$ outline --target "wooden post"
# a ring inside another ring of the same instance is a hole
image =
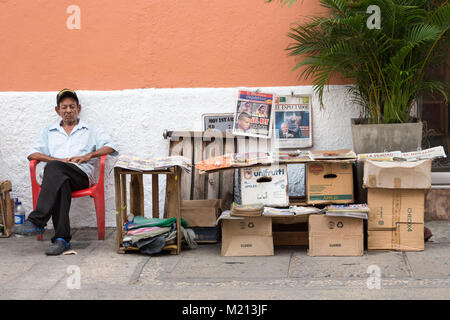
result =
[[[143,178],[143,174],[132,174],[130,180],[130,213],[136,216],[144,216],[144,195]]]
[[[122,253],[124,252],[120,250],[120,246],[122,242],[122,229],[123,223],[122,218],[121,197],[120,169],[121,170],[122,169],[116,167],[114,170],[115,190],[115,194],[116,216],[116,248],[117,252]]]
[[[180,204],[181,200],[180,193],[180,185],[181,169],[178,167],[171,168],[172,174],[167,175],[167,201],[166,207],[167,205],[167,210],[168,218],[172,217],[176,217],[177,229],[177,245],[176,254],[179,254],[181,249],[181,231],[180,208]]]
[[[158,174],[152,174],[152,217],[155,218],[159,218],[159,179]]]

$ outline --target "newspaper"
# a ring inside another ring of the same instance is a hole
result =
[[[295,213],[291,208],[287,209],[283,209],[270,207],[264,207],[264,210],[263,215],[266,216],[291,216],[295,215]]]
[[[191,171],[191,163],[190,159],[182,156],[172,156],[161,158],[140,158],[132,156],[126,155],[120,155],[113,167],[120,167],[126,169],[137,171],[146,171],[165,170],[172,167],[176,166],[180,167],[188,173],[192,172]]]
[[[348,205],[332,205],[325,207],[327,217],[328,216],[335,216],[350,217],[363,219],[367,220],[368,218],[368,214],[370,210],[367,205],[368,204],[352,204]]]
[[[266,138],[270,138],[271,130],[271,117],[273,98],[273,94],[245,91],[240,90],[238,93],[238,98],[236,106],[236,111],[234,117],[233,134],[253,137]]]
[[[324,211],[325,210],[314,207],[293,206],[292,206],[292,210],[294,211],[296,215],[301,215],[314,214],[323,213]]]
[[[419,151],[407,152],[396,151],[380,153],[358,154],[357,159],[360,160],[365,160],[388,161],[415,161],[429,159],[445,158],[446,156],[443,146],[439,146]]]
[[[274,107],[274,138],[275,148],[279,149],[288,148],[304,148],[312,146],[311,106],[311,96],[290,95],[288,96],[280,96],[276,97]]]
[[[442,146],[438,146],[420,151],[410,152],[401,153],[400,157],[401,159],[400,160],[412,161],[416,161],[421,160],[430,159],[445,158],[446,156],[444,149]]]
[[[298,150],[294,151],[281,151],[275,152],[273,157],[274,161],[281,162],[293,162],[291,163],[308,162],[313,161],[310,151],[305,151]]]
[[[195,164],[195,168],[202,171],[206,172],[220,169],[245,167],[254,165],[259,164],[263,165],[266,164],[270,164],[273,162],[270,154],[266,152],[248,152],[246,153],[241,153],[227,154],[202,160],[196,163]]]
[[[229,132],[231,133],[233,131],[234,113],[218,113],[216,114],[202,114],[203,131]]]
[[[386,161],[392,161],[397,157],[401,157],[401,151],[391,151],[393,152],[376,153],[358,154],[357,156],[357,160],[367,160]]]
[[[337,159],[335,160],[342,159],[357,159],[356,155],[352,150],[348,149],[343,149],[341,150],[330,150],[318,151],[316,150],[310,151],[311,156],[313,160],[332,160]]]

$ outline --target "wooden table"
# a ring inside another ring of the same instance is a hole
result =
[[[135,216],[144,216],[144,201],[143,174],[152,174],[152,196],[153,218],[159,218],[159,183],[158,178],[160,174],[166,175],[166,198],[167,218],[176,217],[176,224],[177,230],[176,245],[168,245],[162,250],[169,250],[171,254],[179,254],[181,250],[181,241],[180,186],[181,168],[176,166],[166,170],[152,171],[135,171],[118,167],[114,168],[115,188],[116,216],[116,246],[117,252],[122,253],[133,250],[140,250],[136,247],[123,247],[123,238],[126,233],[124,227],[128,214],[132,213]],[[129,190],[130,200],[130,207],[127,211],[127,176],[130,175],[130,186]]]

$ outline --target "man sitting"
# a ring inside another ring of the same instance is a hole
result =
[[[69,215],[71,200],[71,195],[73,191],[84,189],[95,183],[94,178],[94,170],[95,158],[108,154],[117,154],[116,148],[107,132],[101,128],[84,122],[78,118],[81,108],[77,95],[73,90],[63,89],[57,94],[55,111],[62,118],[57,122],[44,128],[35,144],[28,153],[28,160],[35,160],[46,162],[41,188],[36,207],[29,215],[23,225],[15,225],[12,229],[13,233],[30,236],[43,233],[44,228],[51,216],[56,235],[51,240],[52,244],[44,250],[47,255],[58,255],[69,249],[71,237]]]

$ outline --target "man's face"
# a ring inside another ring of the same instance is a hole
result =
[[[283,133],[287,133],[288,131],[288,125],[287,123],[283,123],[281,127],[281,129]]]
[[[76,100],[70,97],[68,97],[61,100],[59,106],[55,107],[55,109],[59,116],[61,116],[63,122],[67,124],[72,124],[77,122],[79,112],[81,111],[81,106],[77,104]]]
[[[250,118],[243,118],[239,120],[239,127],[244,130],[248,130],[250,126]]]

